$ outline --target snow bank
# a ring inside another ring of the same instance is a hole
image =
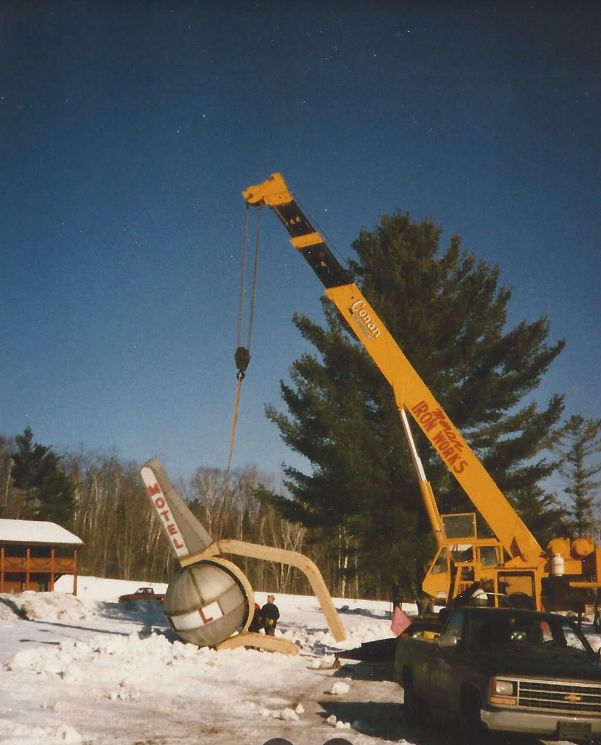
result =
[[[120,595],[136,592],[139,587],[146,586],[152,587],[158,593],[162,594],[166,592],[167,584],[148,582],[144,580],[117,580],[106,578],[100,578],[88,576],[79,576],[77,584],[77,597],[89,600],[100,600],[108,602],[117,602]],[[73,575],[62,575],[55,584],[55,593],[73,594]]]
[[[0,745],[55,745],[59,743],[129,745],[135,742],[224,745],[234,739],[244,745],[286,735],[296,745],[329,739],[319,729],[327,726],[316,702],[324,696],[340,700],[353,693],[347,682],[332,688],[334,652],[337,648],[315,597],[281,596],[275,598],[283,615],[277,633],[293,640],[301,653],[295,657],[244,649],[217,651],[175,641],[159,602],[117,603],[109,601],[147,582],[118,583],[80,577],[80,597],[64,593],[26,593],[1,597],[0,652],[5,663],[0,668]],[[389,636],[388,604],[335,601],[349,636],[346,644],[353,647],[368,639]],[[257,602],[264,602],[263,593],[257,593]]]
[[[12,616],[16,615],[31,620],[81,620],[89,618],[96,614],[97,608],[94,602],[59,593],[49,592],[26,592],[19,594],[0,594],[0,608],[10,609]],[[4,618],[10,618],[6,614]]]
[[[14,745],[61,745],[65,744],[78,745],[85,745],[83,738],[75,729],[65,724],[61,724],[55,727],[33,727],[10,720],[0,720],[0,743]]]

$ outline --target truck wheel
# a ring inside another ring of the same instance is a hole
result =
[[[426,715],[426,707],[423,701],[416,696],[412,680],[409,677],[403,681],[404,694],[403,715],[405,724],[410,728],[414,728],[424,722]]]
[[[492,739],[488,730],[482,723],[480,719],[480,698],[478,693],[473,690],[463,691],[461,699],[461,706],[459,726],[460,734],[462,742],[469,743],[469,745],[489,745]]]

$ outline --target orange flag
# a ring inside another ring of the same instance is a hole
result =
[[[406,613],[397,605],[396,605],[392,614],[391,629],[394,635],[398,636],[407,628],[411,625],[412,621]]]

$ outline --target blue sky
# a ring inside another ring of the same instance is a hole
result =
[[[342,2],[129,2],[4,2],[0,10],[1,277],[0,433],[14,436],[30,425],[38,441],[62,449],[111,450],[138,463],[158,455],[170,474],[188,476],[198,466],[225,467],[235,386],[234,352],[243,214],[242,189],[281,170],[295,195],[343,260],[360,228],[375,228],[380,216],[400,208],[416,218],[431,217],[450,235],[461,234],[465,248],[501,268],[501,281],[512,287],[511,322],[549,316],[552,341],[565,337],[568,346],[546,377],[539,394],[565,393],[568,412],[600,417],[601,333],[600,329],[601,5],[580,0],[537,2]],[[297,311],[320,318],[321,284],[293,249],[275,215],[265,214],[252,358],[244,388],[234,466],[249,464],[278,474],[281,462],[298,463],[263,414],[265,403],[280,404],[279,382],[304,348],[290,317]]]

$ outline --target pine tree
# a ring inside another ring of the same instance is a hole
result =
[[[560,470],[567,483],[563,490],[571,499],[571,518],[570,525],[572,537],[585,536],[592,533],[595,522],[595,508],[601,486],[601,419],[586,419],[579,415],[573,415],[564,427],[560,444],[563,459]]]
[[[542,547],[546,547],[551,539],[567,535],[569,531],[568,526],[568,513],[565,507],[561,506],[555,496],[536,484],[532,484],[516,491],[513,496],[514,505],[521,518],[535,536]]]
[[[32,429],[27,427],[22,435],[16,437],[16,450],[12,455],[13,463],[11,471],[14,486],[24,492],[27,510],[26,517],[33,519],[54,521],[66,527],[72,522],[75,505],[75,486],[72,480],[60,467],[61,458],[50,447],[34,442]]]
[[[563,404],[560,396],[554,396],[542,411],[532,402],[522,403],[563,347],[563,341],[548,346],[549,325],[544,318],[506,330],[510,290],[498,285],[499,271],[462,249],[459,237],[453,237],[444,253],[440,249],[441,229],[430,220],[414,221],[405,212],[383,217],[374,232],[362,231],[352,246],[357,257],[349,262],[350,273],[409,359],[509,497],[532,488],[556,467],[539,453],[553,442]],[[334,538],[344,529],[351,539],[367,591],[383,591],[386,580],[415,588],[431,550],[430,533],[390,387],[329,302],[324,300],[325,328],[301,315],[293,319],[301,334],[315,347],[317,354],[305,354],[291,366],[291,383],[280,387],[287,414],[268,406],[267,415],[278,427],[284,441],[313,464],[310,475],[291,467],[285,469],[291,500],[278,501],[285,515]],[[420,432],[415,436],[442,511],[474,510]]]

